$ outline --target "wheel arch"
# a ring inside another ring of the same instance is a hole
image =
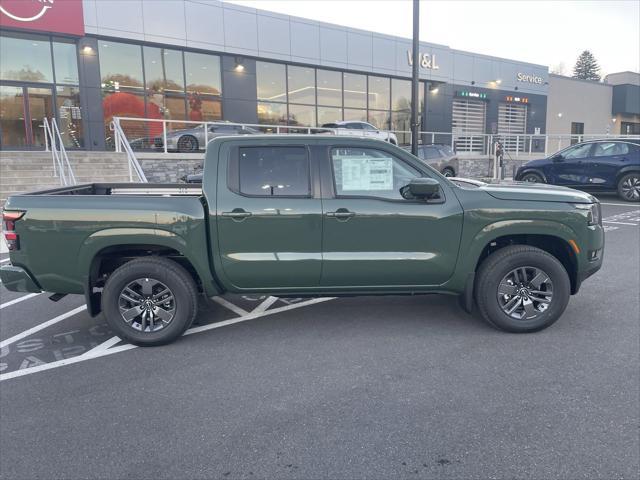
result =
[[[542,178],[545,183],[548,183],[547,177],[543,171],[537,168],[533,167],[529,167],[522,170],[523,171],[518,174],[519,179],[522,179],[523,176],[529,173],[534,173],[538,175]]]
[[[222,290],[213,282],[213,277],[206,262],[189,253],[184,239],[170,232],[141,228],[123,228],[102,230],[91,235],[82,246],[78,255],[78,266],[84,274],[83,283],[85,287],[85,295],[89,312],[93,317],[100,312],[100,293],[93,291],[95,286],[100,287],[106,277],[117,268],[132,259],[147,256],[160,256],[168,258],[183,266],[191,275],[201,291],[208,296],[220,294]]]
[[[576,236],[573,231],[567,226],[558,222],[534,220],[506,220],[487,225],[473,238],[469,241],[461,265],[459,278],[465,283],[459,286],[465,298],[469,299],[471,293],[467,291],[473,287],[475,276],[480,265],[490,254],[506,246],[513,245],[528,245],[537,247],[549,253],[558,259],[567,271],[571,282],[571,293],[575,294],[579,288],[578,273],[578,259],[571,245],[570,240],[575,240]]]

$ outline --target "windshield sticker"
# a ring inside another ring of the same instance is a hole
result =
[[[370,191],[393,190],[393,163],[391,158],[370,158],[359,156],[348,156],[346,157],[340,157],[341,162],[342,186],[342,191]]]

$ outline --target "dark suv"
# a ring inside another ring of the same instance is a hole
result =
[[[518,169],[514,180],[566,186],[597,192],[616,192],[624,200],[634,202],[640,202],[640,140],[620,139],[603,139],[579,143],[564,149],[547,158],[535,160],[528,162]]]

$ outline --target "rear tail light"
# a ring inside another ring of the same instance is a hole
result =
[[[7,246],[10,251],[14,251],[19,250],[20,246],[19,241],[19,237],[15,230],[15,225],[18,220],[23,216],[25,212],[13,211],[3,211],[2,216],[4,235]]]

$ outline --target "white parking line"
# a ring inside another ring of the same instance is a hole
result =
[[[640,226],[640,224],[638,223],[631,223],[623,222],[609,221],[603,220],[603,223],[610,224],[624,225],[631,226]]]
[[[86,305],[83,305],[70,311],[60,315],[43,323],[31,328],[0,342],[0,348],[4,347],[43,329],[55,324],[80,312],[86,310]]]
[[[41,295],[40,293],[30,293],[32,294],[25,295],[17,298],[8,302],[6,302],[2,304],[0,304],[0,309],[2,309],[21,302],[27,300],[36,296]]]
[[[10,260],[10,258],[5,258],[7,259],[0,259],[0,263],[2,263],[9,262]]]
[[[82,355],[75,357],[6,373],[0,375],[0,382],[6,380],[81,362],[137,348],[136,345],[126,344],[108,348],[116,344],[119,339],[118,337],[113,337]],[[192,328],[186,331],[184,335],[194,334],[254,319],[327,301],[332,300],[333,297],[318,298],[257,313],[253,312],[237,318],[215,323]],[[70,316],[71,312],[65,315]],[[83,306],[81,309],[87,308]]]
[[[224,307],[227,308],[235,313],[240,316],[248,315],[250,313],[245,310],[221,297],[216,296],[211,298],[214,301]]]
[[[637,207],[638,206],[632,203],[628,204],[612,203],[607,203],[601,202],[600,201],[601,205],[614,206],[628,207],[633,208]]]
[[[270,296],[266,299],[255,308],[251,313],[260,313],[266,311],[273,303],[277,302],[278,298],[273,296]]]

